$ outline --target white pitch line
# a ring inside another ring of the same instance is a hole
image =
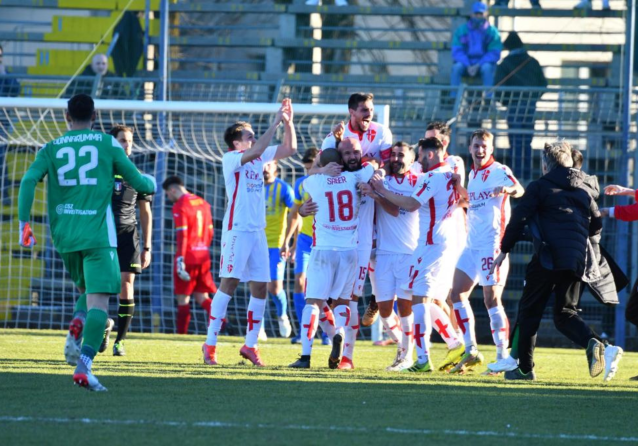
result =
[[[256,429],[275,429],[309,431],[329,431],[351,433],[359,432],[368,434],[375,431],[404,435],[455,435],[462,436],[511,438],[549,440],[559,440],[631,442],[638,442],[638,437],[616,437],[592,435],[554,434],[543,434],[508,432],[459,430],[411,429],[387,427],[375,429],[359,427],[343,426],[293,425],[280,425],[256,423],[239,423],[216,421],[188,422],[178,421],[121,420],[82,418],[75,419],[71,418],[58,418],[34,417],[26,416],[18,417],[0,416],[0,422],[9,422],[75,424],[138,425],[145,425],[175,427],[235,428]]]

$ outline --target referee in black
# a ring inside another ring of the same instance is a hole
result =
[[[124,341],[134,313],[134,285],[135,275],[140,273],[151,264],[151,245],[152,223],[151,205],[152,195],[140,195],[119,176],[115,175],[112,199],[112,206],[117,232],[117,249],[121,273],[121,288],[119,299],[117,330],[117,335],[113,348],[113,356],[125,356]],[[117,140],[124,149],[127,156],[131,154],[133,142],[133,129],[123,125],[114,125],[109,133]],[[108,348],[109,338],[114,322],[108,319],[105,336],[100,352]],[[139,208],[141,228],[144,249],[140,249],[140,239],[137,228],[136,204]]]

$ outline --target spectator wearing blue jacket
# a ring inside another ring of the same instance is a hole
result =
[[[461,84],[463,74],[473,77],[480,73],[483,85],[489,87],[493,86],[496,65],[500,58],[502,47],[500,35],[496,27],[492,26],[487,19],[488,6],[481,2],[475,2],[472,7],[472,15],[466,23],[457,28],[453,35],[452,48],[452,56],[454,64],[452,68],[451,81],[451,86],[457,86]]]

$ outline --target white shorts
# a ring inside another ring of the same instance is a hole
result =
[[[357,258],[358,258],[356,271],[355,272],[355,277],[353,293],[356,296],[361,297],[363,293],[365,282],[366,277],[368,272],[372,248],[371,246],[359,249],[357,249]]]
[[[222,245],[220,261],[220,278],[236,278],[243,282],[251,281],[260,282],[270,282],[270,265],[268,247],[265,232],[261,231],[250,232],[246,231],[229,230],[222,233]]]
[[[407,291],[410,295],[422,296],[442,301],[446,300],[452,285],[455,265],[458,258],[458,252],[455,245],[434,244],[434,245],[418,246],[412,256],[408,272],[407,281],[403,283],[402,288]]]
[[[317,299],[326,300],[330,298],[335,299],[350,299],[353,290],[355,270],[357,262],[357,254],[356,250],[339,251],[314,249],[311,252],[307,273],[305,294],[307,299]]]
[[[507,279],[509,268],[509,257],[496,269],[495,274],[491,275],[489,273],[491,267],[494,259],[499,255],[500,251],[498,248],[478,249],[480,250],[465,248],[459,259],[456,268],[463,272],[476,284],[477,282],[481,286],[504,286]]]
[[[375,271],[376,279],[376,302],[394,301],[395,296],[399,299],[411,300],[410,294],[401,288],[409,274],[411,262],[411,254],[378,253],[376,259],[376,267]]]

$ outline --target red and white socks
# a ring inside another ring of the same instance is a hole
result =
[[[210,346],[215,346],[217,343],[217,338],[222,326],[227,310],[228,305],[232,297],[218,290],[211,302],[209,324],[207,334],[206,344]]]
[[[451,349],[458,347],[461,342],[454,328],[448,315],[443,309],[436,304],[431,304],[430,311],[433,327],[439,334],[445,342],[448,348]]]
[[[344,345],[343,356],[353,361],[353,356],[355,344],[359,328],[359,324],[358,301],[350,301],[348,306],[350,311],[350,319],[349,323],[345,328],[345,341]]]
[[[327,303],[323,303],[320,313],[319,321],[319,325],[324,333],[331,339],[334,337],[335,331],[335,320],[334,315],[332,311]]]
[[[266,299],[259,299],[251,295],[249,302],[247,313],[247,325],[245,341],[245,345],[250,348],[254,348],[257,346],[259,334],[262,326],[266,303]]]
[[[350,324],[350,319],[351,315],[349,306],[343,305],[338,305],[333,311],[335,323],[335,335],[338,334],[345,336],[345,327]]]
[[[423,364],[429,361],[429,353],[431,342],[430,340],[432,327],[430,313],[430,308],[432,304],[414,304],[412,309],[414,320],[413,336],[417,354],[417,359],[418,363]]]
[[[498,306],[487,310],[490,318],[490,323],[493,339],[497,349],[497,360],[503,359],[509,357],[508,347],[509,323],[507,316],[503,307],[502,306]]]
[[[311,355],[313,342],[315,335],[319,319],[320,311],[318,306],[306,304],[302,313],[301,332],[302,356]]]
[[[412,312],[409,316],[401,317],[400,322],[402,332],[399,347],[401,350],[401,359],[406,358],[406,357],[411,359],[413,355],[412,354],[414,347],[413,336],[413,332],[414,316]]]
[[[463,334],[466,354],[477,350],[477,345],[475,331],[475,321],[472,309],[470,305],[469,301],[464,300],[453,304],[456,320]]]
[[[399,343],[401,336],[401,332],[400,323],[396,314],[394,312],[388,317],[382,317],[380,318],[385,331],[388,335],[394,342]]]

